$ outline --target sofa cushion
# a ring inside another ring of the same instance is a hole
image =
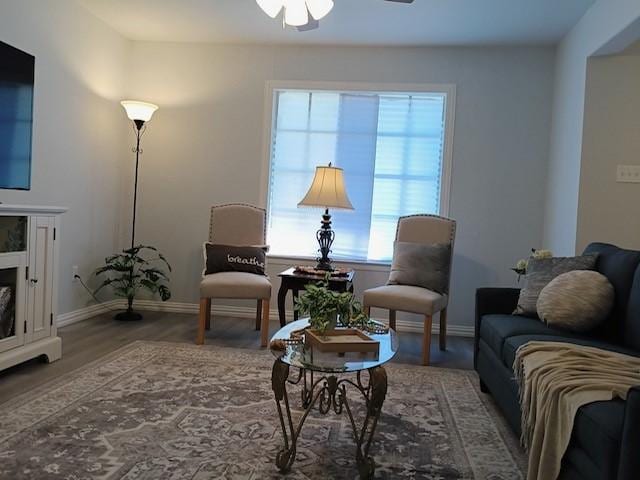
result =
[[[619,399],[608,401],[595,402],[582,406],[578,411],[575,418],[571,442],[571,447],[578,447],[584,450],[602,472],[606,472],[608,478],[613,478],[617,469],[619,457],[619,452],[622,435],[625,411],[625,402]]]
[[[555,334],[549,334],[543,335],[537,334],[533,334],[514,336],[507,338],[502,349],[502,359],[506,366],[511,367],[514,362],[517,349],[522,345],[530,341],[540,341],[563,342],[593,347],[638,357],[640,352],[617,344],[614,344],[570,332],[562,331]]]
[[[625,250],[609,244],[599,243],[592,243],[585,249],[584,254],[598,253],[598,258],[596,264],[596,270],[606,276],[614,287],[616,299],[613,310],[609,318],[593,332],[596,336],[605,338],[610,341],[623,342],[629,298],[635,273],[640,263],[640,251]]]
[[[598,466],[585,450],[577,446],[570,445],[563,456],[562,461],[562,468],[557,480],[610,480],[615,478],[615,476],[608,476],[603,473]]]
[[[583,335],[576,334],[547,326],[538,319],[516,315],[501,314],[483,315],[480,330],[480,336],[500,359],[502,357],[505,340],[511,337],[524,335],[555,336],[561,336],[569,338],[582,338]],[[507,366],[511,369],[511,363]]]
[[[528,334],[554,334],[547,326],[537,319],[515,315],[503,314],[491,314],[482,317],[480,329],[480,336],[500,359],[505,339],[514,336]]]

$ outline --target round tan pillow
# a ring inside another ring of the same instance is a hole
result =
[[[559,275],[546,285],[542,290],[537,301],[537,310],[539,318],[550,326],[577,332],[585,332],[594,328],[606,319],[613,307],[615,294],[613,286],[604,275],[594,271],[576,270]]]

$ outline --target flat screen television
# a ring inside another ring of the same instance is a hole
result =
[[[35,57],[0,41],[0,189],[12,189],[29,190],[31,182],[31,167],[34,73]]]

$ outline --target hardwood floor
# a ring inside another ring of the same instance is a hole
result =
[[[120,322],[113,320],[110,314],[101,315],[60,329],[59,333],[63,342],[63,359],[51,364],[36,359],[0,372],[0,403],[54,379],[134,341],[143,340],[195,343],[197,327],[197,315],[151,312],[144,312],[144,319],[139,322]],[[216,316],[211,330],[206,332],[205,344],[237,348],[260,349],[260,334],[254,330],[254,320],[250,319]],[[448,337],[446,352],[438,350],[438,335],[432,335],[431,365],[436,367],[472,369],[473,339],[461,337]],[[408,332],[400,332],[400,349],[393,361],[398,363],[421,364],[422,335]],[[277,321],[271,321],[270,336],[279,328]]]

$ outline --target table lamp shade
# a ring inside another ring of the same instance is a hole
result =
[[[298,206],[346,209],[353,210],[353,207],[346,193],[343,170],[330,165],[328,166],[318,166],[312,183],[304,198],[298,204]]]

